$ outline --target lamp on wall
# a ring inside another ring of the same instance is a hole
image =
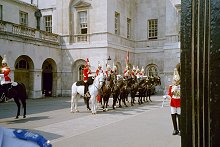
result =
[[[107,60],[110,61],[111,59],[110,55]]]

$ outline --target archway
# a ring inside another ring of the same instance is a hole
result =
[[[46,59],[43,63],[42,68],[42,91],[43,95],[47,96],[48,97],[52,97],[50,96],[56,95],[56,77],[57,79],[56,73],[57,69],[56,64],[54,60],[50,58]]]
[[[34,80],[33,72],[31,72],[34,68],[34,64],[32,60],[29,56],[23,55],[22,55],[18,57],[15,62],[14,80],[14,81],[23,83],[25,85],[28,95],[30,95],[30,91],[33,90],[33,86]]]

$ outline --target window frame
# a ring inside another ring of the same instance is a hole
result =
[[[157,66],[153,65],[149,65],[149,67],[147,69],[147,76],[158,76],[158,71]],[[154,71],[153,69],[154,67]]]
[[[119,13],[115,11],[115,26],[114,24],[115,28],[115,33],[116,35],[120,35],[120,13]]]
[[[86,10],[81,10],[77,12],[77,16],[78,14],[77,18],[78,16],[78,34],[88,34],[88,11]],[[82,17],[83,18],[79,17],[82,16],[79,14],[83,14],[84,11],[85,13],[84,17],[85,16],[84,18]],[[87,21],[81,21],[81,19],[84,19]],[[82,32],[85,31],[85,33]]]
[[[149,41],[151,39],[158,39],[158,19],[149,19],[148,22],[148,37]]]
[[[127,18],[127,38],[130,39],[131,37],[131,19],[129,18]]]
[[[29,70],[29,65],[28,61],[24,59],[20,59],[16,64],[15,69],[22,70]]]
[[[20,10],[19,13],[19,17],[20,25],[28,26],[28,13]],[[23,19],[22,16],[25,16]],[[25,20],[25,22],[22,21]]]
[[[3,20],[3,5],[0,5],[0,20]]]
[[[48,33],[52,33],[52,15],[45,15],[44,18],[44,23],[45,31],[50,32]],[[50,21],[49,19],[50,17]],[[48,19],[48,20],[47,21],[47,19]]]
[[[80,65],[78,69],[78,80],[83,80],[84,77],[83,72],[83,71],[85,67],[85,65]]]

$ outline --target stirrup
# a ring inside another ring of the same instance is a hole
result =
[[[85,96],[86,98],[91,97],[90,93],[88,92],[90,91],[86,92]]]

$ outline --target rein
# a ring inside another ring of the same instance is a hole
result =
[[[94,87],[98,89],[98,91],[101,87],[99,89],[99,85],[102,81],[103,84],[104,81],[105,80],[101,81],[97,81],[99,82],[98,87],[94,82]]]

